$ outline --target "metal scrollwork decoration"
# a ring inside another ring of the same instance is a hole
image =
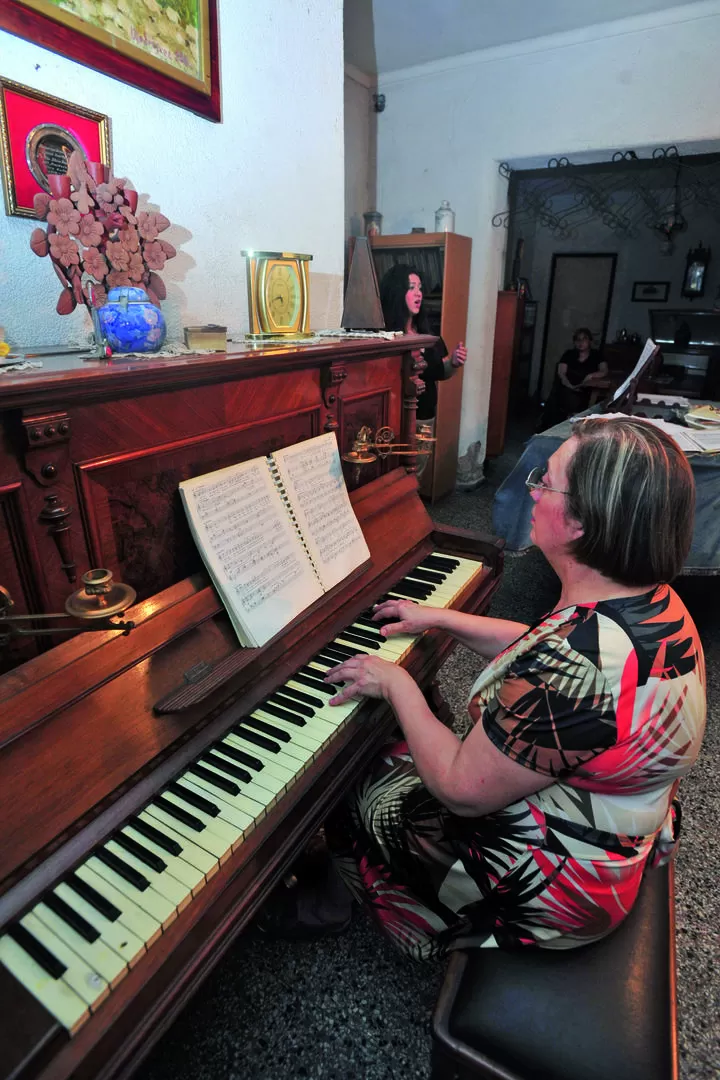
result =
[[[600,222],[612,233],[621,237],[638,237],[646,228],[654,231],[661,240],[661,252],[671,253],[676,235],[687,229],[687,209],[697,205],[720,221],[720,154],[682,156],[676,145],[652,149],[650,157],[641,158],[634,149],[615,150],[608,161],[577,165],[565,155],[549,158],[545,169],[513,170],[507,161],[498,166],[499,174],[511,183],[511,205],[491,217],[493,227],[519,229],[531,225],[547,230],[556,238],[566,240],[577,234],[579,229],[591,222]]]

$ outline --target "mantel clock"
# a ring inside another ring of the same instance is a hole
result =
[[[246,257],[250,332],[248,337],[258,339],[311,336],[309,332],[309,263],[312,259],[312,255],[283,252],[273,252],[245,250],[241,253]]]

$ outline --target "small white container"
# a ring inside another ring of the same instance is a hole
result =
[[[448,200],[443,200],[435,215],[435,232],[455,232],[455,213],[452,209]]]

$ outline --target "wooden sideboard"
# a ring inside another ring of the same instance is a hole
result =
[[[201,569],[201,561],[189,532],[177,491],[179,482],[332,430],[337,432],[341,453],[349,450],[360,426],[389,426],[402,442],[414,442],[416,398],[409,349],[432,345],[434,339],[426,336],[396,340],[358,339],[303,346],[266,345],[232,353],[165,358],[89,360],[73,355],[45,357],[43,370],[5,375],[0,382],[0,584],[10,592],[17,612],[63,612],[66,599],[89,568],[102,566],[136,589],[142,601]],[[10,669],[40,649],[33,638],[14,639],[0,653],[0,671]],[[349,488],[365,484],[399,463],[393,458],[361,468],[346,467]],[[409,472],[414,470],[414,458],[403,458]]]

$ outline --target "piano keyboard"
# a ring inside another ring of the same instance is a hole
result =
[[[417,639],[403,634],[388,640],[382,639],[369,609],[248,715],[244,716],[159,794],[0,937],[0,963],[73,1035],[235,850],[363,704],[357,698],[338,706],[327,705],[336,690],[322,681],[328,669],[363,650],[399,664]],[[407,598],[422,604],[449,607],[460,592],[484,567],[477,561],[436,554],[428,556],[382,598]]]

